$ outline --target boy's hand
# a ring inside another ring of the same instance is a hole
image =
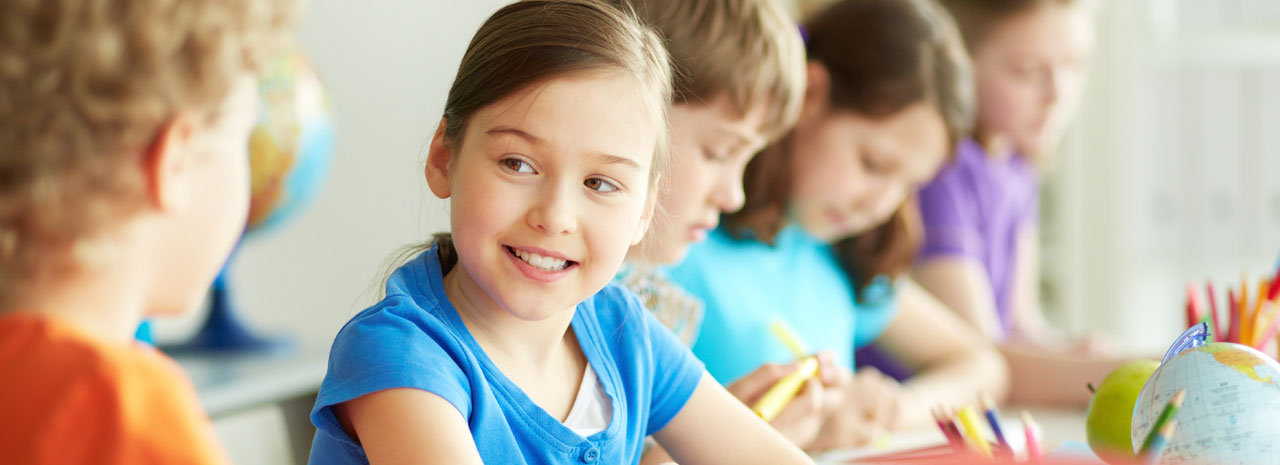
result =
[[[822,427],[820,435],[811,446],[812,450],[819,451],[838,448],[865,445],[878,440],[896,427],[897,419],[905,393],[902,386],[895,380],[870,367],[864,367],[855,374],[845,369],[842,377],[842,389],[845,394],[845,400],[839,409],[830,413]]]

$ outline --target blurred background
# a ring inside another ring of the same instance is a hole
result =
[[[1113,335],[1131,350],[1152,353],[1162,350],[1182,326],[1186,281],[1236,283],[1245,272],[1253,282],[1275,269],[1280,253],[1280,2],[1269,0],[1106,0],[1099,2],[1097,44],[1083,104],[1047,177],[1042,207],[1043,291],[1051,317],[1071,331],[1099,330]],[[469,38],[481,22],[507,0],[430,1],[368,0],[357,5],[336,0],[312,0],[300,29],[300,42],[327,88],[336,115],[337,147],[331,173],[315,202],[295,221],[244,244],[233,264],[232,284],[244,317],[257,331],[287,335],[319,374],[331,339],[345,321],[378,297],[380,276],[393,250],[447,228],[448,208],[428,191],[421,175],[426,147],[440,115],[449,84]],[[225,416],[218,426],[240,463],[279,463],[250,452],[263,437],[243,419]],[[158,340],[181,340],[193,331],[200,314],[182,321],[156,322]],[[783,0],[795,12],[817,7],[822,1]]]

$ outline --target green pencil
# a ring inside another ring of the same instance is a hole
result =
[[[1159,463],[1161,457],[1171,438],[1177,423],[1177,420],[1170,420],[1160,429],[1155,431],[1150,440],[1150,447],[1145,447],[1138,455],[1144,465],[1155,465]]]
[[[1149,449],[1156,438],[1159,432],[1172,418],[1176,414],[1184,400],[1186,393],[1185,388],[1178,391],[1171,399],[1160,414],[1143,443],[1141,450],[1145,451]]]

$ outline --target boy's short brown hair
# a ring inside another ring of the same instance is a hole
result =
[[[298,4],[291,0],[0,0],[0,308],[8,304],[15,285],[63,269],[76,259],[58,251],[74,251],[77,243],[138,212],[145,194],[139,168],[142,155],[163,125],[181,111],[197,111],[211,119],[239,72],[252,71],[287,42]]]
[[[675,67],[675,104],[706,103],[726,93],[735,109],[743,116],[760,105],[769,109],[762,131],[771,141],[789,130],[799,115],[805,86],[805,53],[798,26],[774,0],[629,0],[641,19],[661,32],[665,39]]]

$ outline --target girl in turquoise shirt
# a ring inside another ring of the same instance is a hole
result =
[[[976,391],[1002,396],[1007,372],[997,351],[979,335],[902,275],[913,259],[918,223],[910,192],[935,174],[969,123],[972,90],[963,50],[950,18],[926,0],[846,0],[830,6],[807,23],[808,78],[803,108],[794,131],[756,156],[745,169],[745,207],[722,218],[722,225],[670,272],[674,280],[706,302],[706,313],[693,350],[719,382],[728,383],[762,364],[787,362],[795,356],[769,332],[770,322],[782,318],[799,331],[812,350],[831,349],[845,369],[828,387],[845,393],[845,401],[829,411],[813,450],[867,441],[878,430],[927,423],[930,408],[940,403],[956,405],[973,402]],[[872,369],[852,373],[854,348],[876,339],[892,354],[918,371],[916,376],[902,385]]]

